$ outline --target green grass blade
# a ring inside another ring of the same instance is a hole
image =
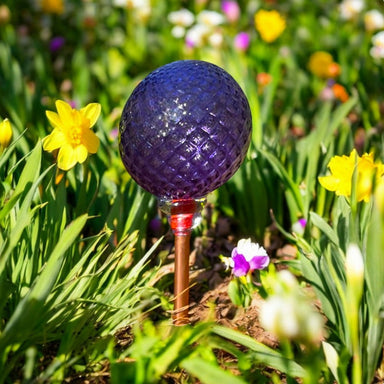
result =
[[[298,364],[292,360],[289,360],[277,351],[272,349],[248,336],[242,333],[232,329],[216,325],[212,328],[214,333],[248,348],[255,353],[257,358],[264,364],[270,367],[295,377],[305,377],[305,370]]]
[[[192,357],[186,359],[181,362],[180,366],[191,374],[196,377],[200,380],[202,384],[247,384],[244,380],[234,375],[229,372],[224,370],[218,366],[212,363],[208,362],[201,358],[192,356]]]
[[[26,339],[30,333],[32,333],[36,322],[40,317],[43,310],[45,301],[50,293],[60,272],[65,255],[70,246],[75,242],[87,220],[87,215],[83,215],[75,220],[66,228],[58,242],[50,258],[30,291],[19,304],[16,308],[8,322],[3,332],[0,336],[0,351],[4,351],[6,347],[9,343],[15,343],[20,342]]]

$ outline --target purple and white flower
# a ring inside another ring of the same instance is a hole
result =
[[[241,239],[233,250],[231,257],[229,261],[229,265],[233,270],[234,275],[238,277],[244,276],[248,273],[253,271],[257,269],[262,269],[268,266],[270,260],[266,250],[257,243],[251,242],[251,239]]]
[[[302,236],[303,235],[307,224],[307,220],[304,218],[300,218],[299,220],[292,225],[292,231],[297,234]]]

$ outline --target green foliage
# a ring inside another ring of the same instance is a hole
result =
[[[139,205],[132,206],[130,211],[129,234],[122,233],[122,240],[115,246],[111,246],[112,230],[105,228],[95,236],[86,236],[88,222],[93,219],[83,213],[71,221],[68,220],[68,205],[64,182],[53,185],[53,166],[41,171],[42,151],[40,142],[30,154],[10,168],[2,184],[0,219],[0,316],[1,320],[0,339],[0,382],[9,382],[10,378],[19,379],[14,370],[26,357],[31,367],[26,370],[25,379],[40,375],[41,379],[52,377],[63,379],[72,363],[82,361],[87,366],[101,358],[114,332],[121,327],[133,324],[141,312],[159,305],[159,292],[151,286],[156,270],[143,274],[149,259],[156,245],[137,263],[132,264],[134,250],[139,238],[135,224],[137,217],[144,218]],[[55,350],[56,356],[40,367],[36,359],[48,345]],[[4,154],[3,171],[9,166],[14,147],[9,147]]]
[[[113,361],[111,369],[112,377],[112,383],[128,382],[137,384],[146,383],[157,383],[168,374],[174,377],[184,377],[185,382],[194,382],[193,377],[206,384],[221,382],[226,383],[255,383],[264,376],[261,372],[264,367],[274,368],[293,377],[302,377],[305,373],[304,369],[293,361],[288,359],[278,352],[237,331],[209,323],[202,323],[192,326],[174,327],[168,323],[161,323],[155,326],[152,322],[147,321],[136,327],[134,342],[123,354],[119,354],[119,360]],[[237,360],[242,375],[235,375],[230,371],[235,368],[228,362],[225,370],[219,366],[214,352],[218,349],[223,350]],[[233,343],[241,344],[246,349],[242,352]],[[253,379],[249,372],[260,372]],[[185,370],[184,374],[179,370]]]
[[[331,370],[338,382],[343,383],[348,382],[346,370],[351,363],[358,376],[353,375],[353,382],[372,382],[375,371],[380,361],[384,339],[384,320],[382,316],[384,300],[382,279],[378,279],[378,274],[383,273],[382,253],[383,231],[383,217],[378,209],[363,202],[359,204],[357,213],[353,212],[349,203],[343,198],[339,198],[335,210],[333,225],[329,225],[325,220],[315,213],[310,214],[313,236],[309,245],[303,240],[298,241],[302,253],[301,260],[301,269],[304,276],[314,288],[322,304],[322,310],[328,320],[329,342],[325,350],[337,356],[337,365],[334,358],[330,360]],[[355,238],[352,231],[357,231],[361,234],[357,243],[362,252],[365,266],[362,272],[364,280],[364,291],[363,296],[356,309],[354,304],[357,287],[349,285],[345,262],[349,244],[353,243]],[[356,325],[353,319],[356,315]],[[353,330],[357,327],[355,336]],[[317,230],[319,235],[314,235]],[[360,360],[355,360],[358,355]]]
[[[204,323],[193,326],[174,327],[169,324],[160,324],[155,327],[151,322],[145,322],[135,333],[135,341],[120,358],[129,355],[130,362],[116,362],[112,364],[112,383],[128,382],[137,384],[146,383],[158,383],[163,375],[181,368],[185,370],[194,377],[198,378],[203,382],[209,384],[221,379],[223,383],[244,383],[244,381],[227,371],[222,370],[218,365],[213,350],[215,345],[210,341],[212,324]]]

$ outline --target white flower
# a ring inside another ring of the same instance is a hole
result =
[[[113,5],[118,7],[131,8],[137,9],[142,7],[146,7],[150,6],[149,4],[149,0],[113,0]]]
[[[242,239],[238,241],[237,248],[237,252],[238,254],[242,254],[248,262],[252,260],[255,256],[255,255],[260,256],[268,256],[268,255],[265,249],[257,243],[253,243],[250,238],[246,239]]]
[[[372,43],[376,46],[383,48],[384,48],[384,31],[380,31],[382,32],[379,32],[372,37]]]
[[[315,341],[319,341],[322,339],[323,333],[323,328],[324,322],[321,316],[311,308],[310,309],[309,315],[306,322],[306,337],[310,340]]]
[[[373,46],[370,50],[370,53],[373,58],[378,59],[384,58],[384,30],[380,32],[376,33],[371,39]]]
[[[224,39],[222,33],[216,27],[224,22],[225,22],[225,17],[220,13],[213,11],[203,10],[196,17],[197,21],[186,33],[186,42],[189,47],[201,47],[208,42],[211,46],[216,48],[221,46]],[[192,24],[194,20],[192,19],[193,15],[188,13],[183,14],[177,13],[170,13],[169,20],[176,25],[177,21],[182,27],[187,27],[186,23]],[[180,36],[183,32],[180,30],[173,30],[172,34],[175,36]],[[182,19],[184,24],[182,26],[180,23]]]
[[[127,0],[114,0],[113,3],[114,6],[119,7],[125,7],[123,8],[127,7]]]
[[[192,25],[194,21],[194,14],[187,9],[182,9],[177,11],[171,12],[169,13],[168,18],[169,22],[177,26],[186,27],[188,27]]]
[[[209,35],[208,40],[210,45],[217,48],[221,46],[223,42],[224,39],[222,33],[218,31]]]
[[[150,7],[150,0],[126,0],[126,5],[127,3],[128,8],[139,9],[143,8],[144,9]]]
[[[260,307],[259,319],[262,326],[268,331],[272,333],[280,340],[293,340],[309,345],[316,344],[321,340],[323,333],[323,320],[321,316],[312,306],[310,301],[304,294],[297,280],[289,270],[282,270],[276,276],[272,284],[273,294],[270,294]]]
[[[284,269],[279,272],[278,277],[279,275],[279,282],[282,288],[283,288],[282,292],[290,292],[295,290],[298,286],[297,280],[294,276],[289,270],[284,270]]]
[[[292,231],[297,234],[302,236],[304,234],[306,225],[308,220],[301,218],[292,225]]]
[[[142,6],[138,8],[136,8],[136,12],[137,16],[140,20],[144,21],[148,19],[151,13],[151,6],[149,5],[145,6]]]
[[[177,25],[173,27],[171,31],[172,36],[176,38],[182,38],[185,34],[185,28],[182,26]]]
[[[210,32],[210,28],[205,25],[201,24],[196,24],[189,29],[186,34],[186,39],[187,45],[191,46],[192,47],[199,47],[203,46],[205,40],[209,34]]]
[[[131,9],[135,11],[135,15],[138,19],[142,21],[146,21],[150,15],[151,11],[151,9],[150,0],[113,0],[113,5],[117,7],[119,7]]]
[[[221,14],[215,11],[203,10],[197,15],[197,19],[198,23],[205,25],[210,27],[217,26],[225,22],[225,17]]]
[[[342,19],[349,20],[353,19],[363,10],[364,6],[364,1],[362,0],[343,0],[341,4],[339,5],[340,15]]]
[[[373,31],[377,30],[382,29],[384,28],[384,17],[382,13],[375,9],[372,10],[368,11],[367,11],[364,16],[364,21],[366,30],[369,31]]]
[[[378,47],[372,47],[370,50],[370,55],[375,59],[380,59],[384,58],[384,48]]]
[[[294,339],[298,337],[300,330],[300,326],[295,308],[295,302],[291,299],[278,296],[272,296],[264,302],[263,302],[261,306],[259,319],[262,326],[280,339]]]

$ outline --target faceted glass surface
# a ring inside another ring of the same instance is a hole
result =
[[[159,68],[148,75],[135,89],[125,105],[120,122],[120,151],[122,160],[128,172],[139,185],[161,199],[179,199],[203,197],[223,184],[236,172],[244,158],[250,142],[251,130],[251,114],[248,102],[242,90],[232,77],[220,67],[203,61],[187,60],[171,63]]]

